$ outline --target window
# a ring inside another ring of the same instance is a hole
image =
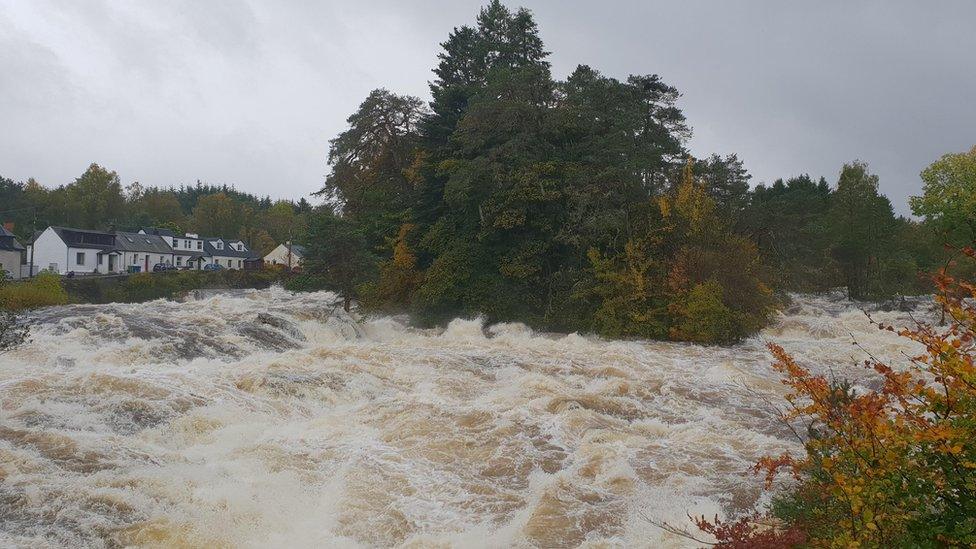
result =
[[[238,269],[240,269],[242,265],[241,266],[242,262],[243,261],[239,260],[237,261],[238,265],[237,264]]]
[[[174,239],[173,243],[173,247],[176,248],[178,248],[180,243],[179,239]]]
[[[137,264],[139,261],[139,255],[137,254],[133,254],[133,264]]]
[[[85,264],[85,255],[87,255],[83,252],[77,252],[76,255],[76,264],[80,266],[86,265]]]
[[[202,249],[202,241],[197,241],[197,248],[198,250]]]
[[[176,265],[178,266],[182,266],[182,256],[177,256],[176,259]]]

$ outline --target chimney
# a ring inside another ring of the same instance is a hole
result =
[[[3,228],[12,233],[15,227],[15,223],[11,221],[8,221],[3,223]]]

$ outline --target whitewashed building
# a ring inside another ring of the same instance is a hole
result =
[[[174,256],[173,249],[163,236],[153,234],[121,232],[115,232],[115,249],[119,251],[123,269],[141,272],[151,272],[156,264],[174,265]]]
[[[206,254],[204,250],[204,239],[193,233],[185,233],[184,237],[175,235],[169,237],[169,243],[173,249],[174,259],[174,265],[181,269],[201,269],[207,260]]]
[[[124,270],[121,261],[121,253],[116,249],[115,234],[101,231],[95,231],[58,227],[49,227],[38,235],[27,248],[27,260],[40,269],[62,274],[73,273],[114,273]]]
[[[206,257],[206,263],[212,263],[228,269],[244,269],[244,262],[258,258],[247,247],[242,240],[228,240],[220,238],[204,238],[204,250]]]
[[[280,244],[263,258],[265,263],[269,265],[283,265],[290,269],[301,265],[306,253],[305,247],[287,242]]]

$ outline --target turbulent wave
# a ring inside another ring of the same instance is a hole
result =
[[[443,330],[416,330],[391,317],[357,322],[342,311],[329,293],[295,295],[276,289],[198,295],[184,302],[65,306],[37,312],[31,342],[0,357],[0,546],[185,546],[189,547],[448,546],[682,546],[686,542],[652,525],[653,521],[687,525],[687,514],[727,514],[752,507],[760,496],[757,480],[745,471],[759,456],[798,448],[764,401],[783,393],[763,343],[776,341],[808,365],[866,384],[871,381],[855,363],[866,355],[851,339],[880,357],[896,360],[911,349],[894,335],[873,328],[864,313],[838,295],[798,297],[762,335],[730,349],[658,342],[615,342],[577,335],[539,334],[519,324],[484,325],[480,320],[455,320]],[[906,325],[910,317],[895,310],[874,309],[874,319]]]

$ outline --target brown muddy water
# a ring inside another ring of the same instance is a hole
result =
[[[539,334],[517,324],[484,325],[478,320],[455,320],[443,330],[417,330],[392,317],[356,321],[335,308],[329,293],[295,295],[276,289],[204,295],[188,301],[58,307],[36,312],[32,342],[0,357],[0,547],[376,547],[685,547],[689,543],[652,525],[653,520],[688,525],[687,514],[729,515],[763,501],[758,480],[746,471],[759,456],[798,448],[763,400],[784,394],[763,344],[768,340],[782,344],[805,364],[870,383],[855,361],[865,358],[851,337],[882,358],[898,359],[908,344],[871,326],[863,313],[838,295],[798,297],[762,335],[730,349],[658,342],[616,342],[578,335]],[[907,325],[907,313],[874,311],[875,319]]]

